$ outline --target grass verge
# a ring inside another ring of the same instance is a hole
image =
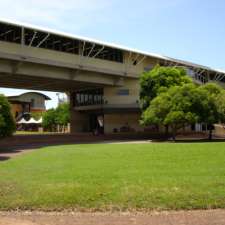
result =
[[[225,208],[225,143],[182,143],[178,144],[166,143],[150,144],[97,144],[69,145],[43,148],[7,161],[0,161],[0,210],[20,209],[59,210],[66,209],[93,210],[143,210],[192,209]]]

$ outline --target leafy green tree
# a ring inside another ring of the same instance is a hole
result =
[[[213,124],[225,121],[225,116],[224,111],[225,109],[224,102],[223,102],[225,93],[223,89],[218,85],[213,83],[208,83],[198,88],[203,92],[201,93],[205,93],[205,99],[202,99],[202,102],[199,102],[199,105],[202,105],[202,110],[199,114],[200,119],[198,120],[202,123],[204,123],[208,125],[209,131],[209,138],[211,141],[212,137]]]
[[[31,114],[31,118],[32,116],[35,120],[39,120],[42,116],[43,117],[44,112],[32,112]]]
[[[189,78],[185,69],[180,67],[164,67],[157,65],[151,71],[143,73],[140,79],[140,92],[141,108],[145,110],[149,105],[151,100],[153,100],[159,93],[167,91],[170,87],[175,86],[181,86],[184,84],[192,83],[192,82],[191,78]]]
[[[0,138],[7,137],[7,136],[11,136],[15,131],[16,130],[16,126],[15,121],[11,113],[10,103],[8,101],[6,97],[2,95],[0,95]]]
[[[59,105],[56,110],[56,118],[57,124],[58,124],[62,126],[66,126],[70,121],[70,107],[68,103],[63,103]]]
[[[225,123],[225,91],[223,90],[217,97],[216,103],[217,105],[220,118],[220,122],[223,123]]]
[[[56,116],[57,114],[55,109],[50,109],[46,111],[43,115],[43,120],[42,124],[45,129],[52,132],[56,130],[57,124]]]
[[[198,123],[204,123],[208,125],[209,131],[209,139],[212,139],[212,135],[213,125],[220,122],[225,122],[225,91],[221,87],[213,83],[209,83],[202,86],[197,86],[193,84],[186,84],[182,86],[176,86],[169,88],[167,92],[162,92],[155,98],[151,101],[150,105],[143,113],[141,122],[145,125],[154,124],[167,126],[171,128],[173,135],[174,140],[176,135],[177,130],[187,125]]]
[[[197,96],[195,94],[197,87],[193,84],[186,84],[182,86],[176,86],[172,87],[166,92],[160,93],[157,97],[152,100],[148,108],[143,112],[142,117],[141,123],[144,125],[151,125],[149,124],[162,125],[167,126],[171,128],[174,141],[176,136],[177,130],[189,124],[192,124],[198,121],[198,114],[192,110],[194,101],[193,96]]]
[[[70,107],[68,103],[62,103],[64,104],[60,104],[56,109],[50,109],[46,111],[43,115],[43,122],[42,124],[45,129],[51,131],[56,131],[56,129],[58,125],[62,128],[64,129],[70,121]]]

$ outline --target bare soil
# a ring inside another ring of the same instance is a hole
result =
[[[218,209],[216,210],[201,210],[189,211],[167,212],[136,213],[132,212],[122,213],[92,213],[70,212],[48,212],[50,213],[42,212],[0,212],[0,225],[225,225],[225,210]]]

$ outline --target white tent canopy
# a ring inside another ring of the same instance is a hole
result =
[[[42,117],[36,122],[39,123],[41,124],[43,120]]]
[[[21,120],[16,123],[18,124],[26,124],[27,122],[23,117]]]
[[[41,117],[38,121],[31,117],[30,120],[26,121],[23,117],[19,122],[18,120],[17,124],[41,124],[42,123],[42,119]]]

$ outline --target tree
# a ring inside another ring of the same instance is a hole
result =
[[[185,69],[180,67],[162,67],[158,65],[151,70],[151,71],[143,73],[140,79],[140,87],[141,85],[140,94],[141,106],[144,111],[148,107],[150,103],[159,93],[167,91],[170,87],[175,86],[181,86],[184,84],[192,83],[192,82],[191,78],[189,78]]]
[[[223,101],[225,98],[225,93],[223,89],[218,85],[214,83],[208,83],[198,88],[203,94],[204,92],[205,99],[202,99],[202,102],[199,102],[199,105],[202,105],[202,110],[200,114],[199,112],[199,117],[200,117],[199,121],[208,125],[209,131],[209,138],[211,141],[212,137],[213,124],[225,121],[225,113],[224,115],[225,109],[225,105]]]
[[[209,139],[212,139],[212,135],[213,125],[220,122],[225,122],[225,91],[219,86],[213,83],[209,83],[204,85],[199,86],[192,84],[185,84],[182,86],[176,86],[169,88],[167,92],[162,92],[155,98],[151,102],[149,106],[143,113],[141,122],[145,125],[154,124],[167,126],[171,128],[173,135],[174,140],[176,135],[177,130],[187,125],[198,123],[204,123],[208,125],[209,131]]]
[[[158,125],[162,125],[167,126],[171,128],[174,141],[176,136],[177,130],[189,124],[192,124],[198,121],[199,118],[197,113],[193,110],[193,102],[195,102],[194,98],[197,87],[193,84],[186,84],[182,86],[176,86],[169,88],[167,92],[163,92],[153,99],[150,104],[148,108],[143,112],[142,117],[141,123],[145,125],[153,124]]]
[[[6,97],[2,95],[0,95],[0,138],[7,137],[7,136],[11,136],[15,131],[16,130],[16,126],[15,121],[11,113],[10,103],[8,101]]]
[[[47,130],[51,131],[55,131],[57,127],[57,125],[62,126],[60,127],[64,129],[64,128],[70,121],[70,107],[68,103],[62,103],[64,104],[60,104],[56,109],[50,109],[46,111],[43,115],[43,127]]]
[[[58,124],[61,125],[65,126],[66,125],[70,122],[70,107],[68,103],[63,103],[59,105],[56,110],[56,115],[57,113],[56,119]]]
[[[56,118],[56,110],[54,109],[50,109],[46,111],[43,115],[43,120],[42,124],[45,129],[52,132],[56,130],[57,123]]]
[[[65,126],[67,126],[67,125],[70,121],[70,105],[67,103],[63,103],[59,105],[56,110],[56,120],[57,124],[61,126],[64,131]]]
[[[225,92],[224,90],[217,96],[216,105],[217,105],[219,114],[220,120],[221,123],[225,123]]]
[[[31,115],[31,117],[35,119],[35,120],[39,120],[42,116],[43,117],[44,112],[32,112]]]

